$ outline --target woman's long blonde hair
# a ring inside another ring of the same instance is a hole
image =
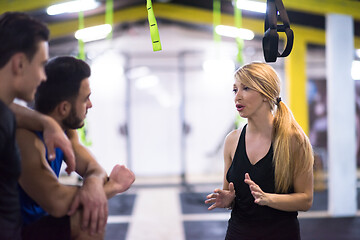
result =
[[[280,99],[280,81],[278,76],[273,68],[267,64],[254,62],[246,65],[237,70],[234,77],[239,80],[249,87],[257,91],[266,97],[274,114],[272,141],[274,153],[273,159],[273,163],[275,170],[275,191],[278,193],[284,193],[289,191],[292,187],[294,183],[294,177],[299,174],[313,170],[313,162],[314,160],[312,147],[308,138],[293,116],[291,111]]]

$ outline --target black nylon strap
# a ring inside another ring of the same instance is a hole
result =
[[[265,19],[264,29],[263,48],[264,55],[266,62],[275,62],[278,57],[285,57],[289,55],[292,49],[293,45],[294,34],[290,27],[290,22],[288,18],[287,13],[283,4],[281,0],[267,0],[267,9]],[[278,51],[278,45],[279,39],[278,32],[283,32],[286,34],[287,40],[286,46],[284,50],[281,54]],[[279,15],[284,25],[277,25],[277,11],[279,11]]]

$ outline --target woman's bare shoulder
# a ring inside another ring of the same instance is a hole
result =
[[[229,167],[231,163],[235,153],[238,143],[242,129],[236,129],[232,131],[226,136],[224,146],[224,157],[226,163],[227,161]]]
[[[226,145],[231,144],[231,145],[233,144],[237,144],[238,141],[242,130],[242,128],[238,128],[240,129],[236,129],[232,131],[227,135],[225,139],[225,143]]]

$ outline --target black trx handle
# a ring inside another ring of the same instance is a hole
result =
[[[294,37],[293,32],[290,28],[290,23],[288,18],[287,13],[281,0],[267,0],[267,9],[265,18],[265,22],[264,31],[265,31],[262,43],[263,43],[263,50],[266,63],[267,62],[276,62],[277,57],[285,57],[289,55],[292,49],[293,45],[293,41]],[[287,42],[286,46],[284,50],[281,54],[278,51],[278,45],[279,39],[278,32],[285,32],[287,38]],[[277,25],[277,11],[279,11],[279,15],[284,25]]]

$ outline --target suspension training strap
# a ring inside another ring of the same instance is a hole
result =
[[[147,0],[148,21],[149,23],[151,38],[153,47],[153,51],[158,51],[162,50],[160,40],[158,27],[154,13],[152,6],[152,2],[151,0]]]
[[[277,57],[285,57],[289,55],[292,49],[293,45],[294,36],[293,32],[290,27],[290,22],[287,13],[283,4],[281,0],[267,0],[267,9],[265,19],[264,31],[265,31],[263,39],[263,50],[266,63],[267,62],[276,62]],[[287,40],[286,46],[284,50],[281,54],[278,52],[278,48],[279,38],[278,32],[285,32]],[[277,13],[279,10],[279,16],[283,23],[283,25],[277,25]]]

